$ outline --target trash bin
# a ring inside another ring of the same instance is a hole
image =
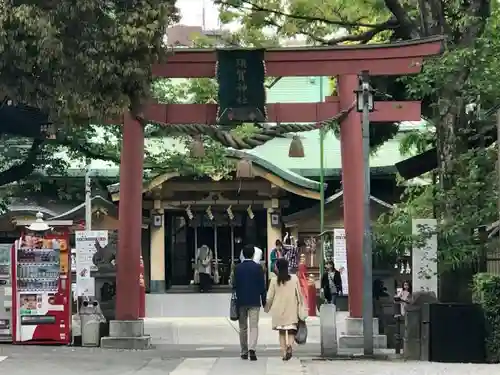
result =
[[[81,304],[79,315],[80,313],[81,328],[82,346],[93,347],[98,347],[100,344],[100,324],[106,321],[100,307],[99,302],[95,300],[91,301],[86,300]]]

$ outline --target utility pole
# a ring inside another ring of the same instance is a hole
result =
[[[325,130],[322,126],[319,130],[320,140],[320,233],[322,233],[320,240],[320,250],[321,254],[320,259],[320,278],[324,271],[325,258],[324,249],[324,236],[323,234],[325,230],[324,226],[325,212],[325,195],[324,182],[325,178],[324,173],[324,152]],[[323,78],[324,77],[320,76],[320,102],[323,102]]]
[[[373,107],[373,97],[369,81],[369,75],[368,71],[363,71],[361,77],[361,83],[360,88],[357,94],[358,104],[358,111],[362,110],[362,127],[364,170],[364,225],[363,248],[363,318],[364,352],[365,356],[374,354],[373,337],[373,308],[372,253],[372,241],[371,228],[370,205],[370,168],[369,157],[370,153],[369,114]]]
[[[90,231],[92,227],[92,215],[91,198],[92,193],[91,186],[91,160],[86,158],[86,162],[85,185],[85,230]]]

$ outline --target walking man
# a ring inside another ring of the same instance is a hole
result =
[[[256,263],[253,259],[255,251],[254,246],[249,244],[244,247],[242,253],[244,260],[236,266],[234,274],[233,290],[235,291],[239,315],[239,329],[241,353],[241,358],[244,360],[250,359],[252,361],[257,361],[256,349],[258,338],[258,329],[260,309],[266,302],[266,289],[263,269],[260,264]]]

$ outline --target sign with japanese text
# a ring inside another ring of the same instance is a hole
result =
[[[75,264],[76,278],[76,287],[78,296],[95,296],[95,280],[91,275],[91,271],[97,271],[97,268],[93,261],[93,257],[99,247],[105,247],[108,243],[108,231],[75,231],[76,265]]]
[[[223,125],[236,124],[244,122],[260,122],[265,121],[267,117],[266,110],[265,71],[264,50],[221,50],[217,51],[217,78],[219,86],[218,100],[219,104],[218,116],[218,123]]]
[[[348,268],[347,257],[346,234],[344,228],[335,228],[333,236],[333,260],[336,268],[339,272],[341,276],[343,289],[343,294],[348,296],[348,291],[349,287],[348,282]]]

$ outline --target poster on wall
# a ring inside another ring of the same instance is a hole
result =
[[[75,231],[75,238],[76,262],[75,273],[76,271],[76,290],[78,296],[95,296],[95,281],[91,274],[92,271],[97,271],[97,267],[93,262],[93,257],[97,250],[96,242],[102,247],[108,246],[108,231]]]
[[[343,295],[348,295],[348,275],[347,254],[346,237],[344,228],[338,228],[334,229],[333,242],[333,260],[335,264],[336,269],[340,272],[342,281],[343,291]]]

